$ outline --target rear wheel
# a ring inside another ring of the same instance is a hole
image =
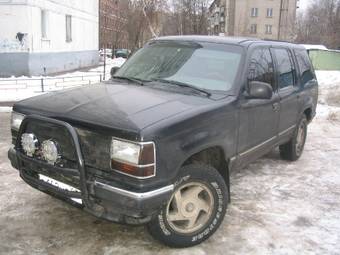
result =
[[[308,124],[307,119],[305,115],[303,115],[295,131],[293,138],[287,143],[279,147],[281,157],[286,160],[294,161],[298,160],[301,156],[303,152],[306,140],[307,134],[307,126]]]
[[[167,204],[160,210],[158,214],[148,225],[148,229],[151,235],[165,244],[171,247],[189,247],[200,243],[210,237],[217,229],[223,220],[226,210],[228,198],[228,193],[225,182],[220,174],[214,168],[204,165],[189,165],[182,168],[179,176],[177,180],[175,189]]]

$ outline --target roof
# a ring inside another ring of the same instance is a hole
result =
[[[293,47],[291,46],[298,47],[303,47],[296,44],[291,43],[283,41],[266,40],[262,40],[257,38],[237,37],[217,36],[212,36],[192,35],[187,35],[183,36],[171,36],[159,37],[152,40],[161,41],[182,41],[203,42],[213,43],[230,44],[248,46],[251,44],[256,43],[261,43],[269,45],[278,46],[288,46]]]

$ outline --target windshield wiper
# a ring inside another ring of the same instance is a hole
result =
[[[209,98],[212,94],[211,93],[203,89],[201,89],[195,86],[190,84],[177,81],[173,80],[162,79],[160,78],[155,78],[157,79],[153,79],[153,81],[157,81],[170,84],[179,86],[181,87],[190,88],[197,91],[207,95]]]
[[[120,76],[113,76],[112,78],[116,79],[120,79],[125,80],[136,83],[142,86],[144,86],[145,81],[146,82],[150,82],[148,81],[137,78],[130,77]]]

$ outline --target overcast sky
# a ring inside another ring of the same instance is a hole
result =
[[[305,10],[308,5],[308,2],[310,2],[310,0],[300,0],[300,11],[301,11]]]

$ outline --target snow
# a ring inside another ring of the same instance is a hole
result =
[[[12,112],[12,107],[0,107],[0,113],[8,113]]]
[[[340,71],[316,71],[317,78],[319,83],[319,95],[317,111],[317,118],[330,120],[332,121],[336,120],[340,120]]]
[[[0,78],[0,102],[13,102],[22,100],[31,97],[43,94],[41,87],[41,79],[43,79],[45,93],[83,85],[99,83],[101,78],[103,79],[104,67],[102,62],[102,65],[85,71],[76,71],[54,76],[40,76],[26,77],[26,76],[6,78]],[[121,66],[125,63],[126,59],[122,58],[111,59],[107,57],[106,63],[105,78],[106,80],[110,78],[110,74],[111,68]]]
[[[327,50],[327,47],[323,45],[316,45],[306,44],[302,44],[302,46],[303,46],[308,50],[318,50],[316,49],[321,50]]]

